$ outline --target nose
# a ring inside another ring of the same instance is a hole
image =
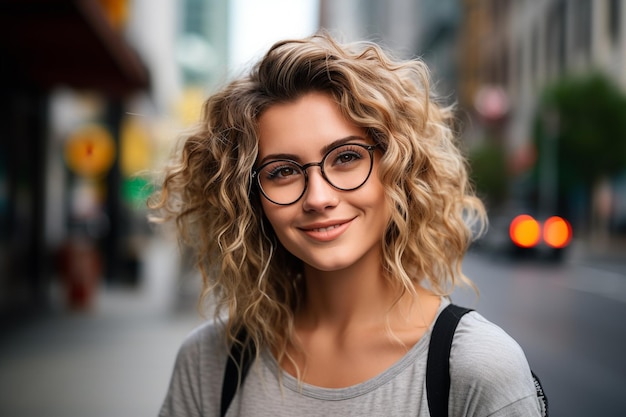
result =
[[[326,181],[322,174],[320,167],[310,167],[307,171],[308,179],[307,189],[302,199],[303,203],[303,209],[306,211],[320,211],[335,206],[338,202],[338,193],[339,191]]]

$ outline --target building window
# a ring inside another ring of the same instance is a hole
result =
[[[531,40],[530,63],[530,79],[536,82],[539,77],[539,30],[536,26],[531,35]]]
[[[566,2],[561,0],[557,2],[549,13],[547,18],[548,38],[548,48],[546,48],[546,60],[549,64],[549,67],[555,76],[564,72],[566,65],[566,11]]]
[[[577,0],[574,4],[574,23],[575,27],[574,36],[574,46],[575,50],[583,55],[586,60],[590,57],[592,39],[591,41],[592,31],[591,32],[592,19],[592,13],[591,0]]]
[[[621,20],[621,12],[622,0],[609,0],[608,26],[609,34],[611,40],[613,44],[618,43],[620,37],[621,27],[620,28]]]
[[[516,72],[512,81],[515,85],[515,89],[516,87],[519,92],[523,87],[524,83],[525,61],[524,50],[524,46],[520,38],[516,46],[515,68]]]

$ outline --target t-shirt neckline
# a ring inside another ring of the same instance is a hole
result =
[[[365,381],[351,386],[340,388],[329,388],[317,386],[305,383],[299,384],[296,378],[280,368],[272,354],[268,351],[264,350],[261,355],[262,365],[267,367],[273,375],[278,375],[279,371],[282,376],[283,386],[289,390],[311,398],[330,401],[344,400],[364,395],[389,382],[415,362],[422,355],[425,367],[428,345],[434,322],[442,311],[450,302],[444,297],[442,297],[435,319],[429,328],[415,345],[410,348],[404,356],[388,368],[379,374]]]

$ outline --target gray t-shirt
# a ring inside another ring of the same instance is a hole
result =
[[[243,386],[232,401],[226,417],[239,416],[271,417],[290,416],[430,416],[426,395],[425,374],[430,330],[401,359],[381,374],[367,381],[350,387],[335,389],[323,388],[305,384],[299,385],[295,378],[281,371],[271,354],[264,352],[251,368]],[[475,312],[470,312],[461,319],[454,336],[450,358],[451,385],[449,407],[449,417],[474,416],[487,417],[540,416],[540,410],[528,363],[520,346],[500,328]],[[177,357],[169,389],[160,413],[159,417],[219,416],[221,389],[228,351],[218,325],[207,323],[194,330],[184,342]],[[439,312],[449,303],[443,299]],[[280,371],[282,378],[282,387],[277,376]]]

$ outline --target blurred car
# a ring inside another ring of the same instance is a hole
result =
[[[566,219],[556,215],[540,216],[525,210],[518,209],[501,212],[489,216],[489,227],[485,235],[478,240],[476,247],[497,256],[502,256],[510,258],[533,258],[560,261],[570,244],[573,236],[573,232],[570,222]]]

